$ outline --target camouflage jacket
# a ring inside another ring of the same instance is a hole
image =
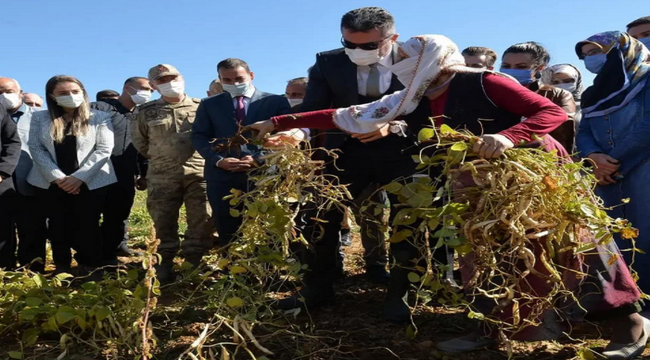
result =
[[[162,178],[177,179],[182,178],[186,175],[196,175],[203,176],[204,160],[192,146],[191,137],[191,131],[198,106],[201,100],[187,96],[182,102],[175,104],[170,104],[161,98],[145,103],[137,109],[132,119],[132,141],[139,153],[149,159],[148,178]]]

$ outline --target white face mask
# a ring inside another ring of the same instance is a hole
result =
[[[360,66],[366,66],[377,63],[384,58],[379,55],[379,49],[373,50],[363,50],[358,48],[354,49],[345,48],[345,52],[352,62]]]
[[[0,94],[0,104],[1,104],[8,110],[12,110],[18,108],[21,104],[21,99],[19,94],[17,93],[2,93],[4,94]]]
[[[66,108],[77,108],[82,105],[85,101],[83,93],[79,93],[81,94],[75,94],[60,96],[56,97],[55,99],[58,105],[63,107]]]
[[[157,89],[162,96],[171,97],[178,97],[184,94],[185,90],[185,86],[184,81],[180,80],[174,80],[167,83],[157,85]]]
[[[303,101],[303,99],[287,99],[291,107],[294,107],[302,103]]]
[[[559,83],[561,84],[553,85],[554,87],[566,90],[572,93],[576,90],[576,83]]]
[[[387,43],[377,49],[373,50],[363,50],[359,48],[353,49],[345,48],[345,52],[352,62],[360,66],[366,66],[374,64],[379,62],[387,56],[380,56],[379,54],[382,49],[388,45],[393,44],[390,40]]]
[[[248,92],[251,85],[250,81],[246,82],[233,84],[222,84],[224,91],[228,92],[233,98],[238,96],[242,96]]]
[[[151,96],[152,96],[151,91],[145,90],[137,90],[135,94],[130,95],[130,96],[132,100],[135,104],[140,105],[145,103],[150,100]]]

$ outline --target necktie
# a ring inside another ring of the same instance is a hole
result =
[[[379,98],[382,94],[380,90],[380,74],[378,68],[377,69],[378,64],[370,64],[370,70],[366,86],[366,96],[374,98]]]
[[[245,119],[246,113],[245,109],[244,96],[239,96],[235,99],[237,99],[237,105],[235,109],[236,113],[236,117],[238,121],[240,123]]]

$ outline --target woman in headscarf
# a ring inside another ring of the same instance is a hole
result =
[[[610,216],[629,219],[640,229],[640,235],[636,241],[636,246],[643,253],[622,252],[626,260],[639,275],[638,285],[644,293],[650,292],[650,260],[646,254],[650,251],[650,192],[648,188],[650,171],[650,52],[642,43],[623,32],[611,31],[594,35],[576,45],[575,51],[579,58],[584,61],[587,69],[597,75],[592,86],[585,90],[582,97],[583,119],[578,130],[577,145],[581,156],[591,159],[594,163],[594,172],[599,181],[596,192],[604,201],[606,206],[611,207]],[[618,238],[617,242],[622,250],[631,248],[630,242]],[[629,203],[624,203],[623,199],[630,199]]]
[[[282,116],[254,124],[252,127],[260,131],[260,136],[275,130],[305,127],[325,129],[337,127],[361,139],[390,125],[391,121],[401,119],[407,122],[410,129],[416,133],[422,128],[430,125],[430,117],[438,118],[436,125],[446,124],[454,128],[465,128],[477,134],[484,133],[473,149],[479,156],[486,158],[498,157],[515,144],[530,142],[536,134],[543,137],[542,145],[549,150],[555,149],[560,155],[567,156],[566,151],[552,138],[544,135],[554,130],[567,119],[566,113],[551,101],[522,87],[510,78],[502,75],[466,68],[457,46],[446,37],[438,35],[425,35],[412,38],[400,46],[400,55],[404,58],[390,69],[407,87],[403,90],[387,96],[373,103],[345,108]],[[607,265],[600,256],[591,256],[588,268],[599,269],[601,276],[590,276],[591,284],[597,283],[601,296],[593,296],[579,305],[595,318],[611,318],[616,327],[607,355],[613,358],[626,358],[644,347],[648,337],[643,328],[643,320],[638,314],[638,302],[640,295],[624,262],[619,260]],[[444,351],[457,352],[469,351],[492,345],[497,342],[478,331],[467,336],[437,344]],[[611,243],[612,251],[617,251],[615,244]],[[615,357],[620,353],[628,354],[623,357]]]
[[[583,88],[582,75],[578,68],[571,64],[556,64],[543,70],[542,75],[541,82],[548,85],[568,91],[572,94],[576,105],[576,114],[575,119],[577,125],[581,117],[581,100],[584,89]]]
[[[531,41],[512,45],[503,53],[501,66],[499,71],[512,76],[523,86],[534,92],[547,98],[560,107],[568,114],[568,120],[550,134],[571,153],[574,147],[575,133],[575,123],[574,116],[576,112],[576,108],[574,100],[570,93],[559,88],[555,88],[541,81],[540,80],[541,73],[549,64],[551,57],[547,50],[541,44]]]

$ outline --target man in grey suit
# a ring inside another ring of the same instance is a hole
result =
[[[262,151],[259,146],[250,144],[242,145],[237,149],[219,152],[214,150],[214,146],[229,139],[237,133],[239,126],[244,126],[279,115],[290,114],[291,108],[285,97],[262,92],[253,86],[254,74],[243,60],[231,58],[221,61],[217,66],[218,75],[225,92],[205,99],[200,103],[192,129],[192,142],[196,150],[206,159],[205,170],[205,177],[207,181],[208,196],[219,235],[219,242],[224,245],[229,243],[239,227],[241,219],[230,216],[230,204],[222,198],[230,193],[230,189],[247,190],[247,178],[246,172],[253,168],[254,162],[258,161]]]
[[[0,105],[0,205],[0,246],[0,268],[10,269],[15,267],[15,261],[14,231],[11,219],[12,206],[12,202],[14,195],[14,188],[11,176],[17,164],[20,154],[20,140],[14,123],[3,105]]]
[[[6,108],[12,121],[16,125],[21,144],[20,157],[13,176],[15,192],[12,221],[17,229],[20,243],[18,245],[18,261],[22,267],[39,258],[43,261],[33,263],[30,268],[38,273],[44,271],[45,250],[47,233],[45,216],[42,211],[43,206],[37,200],[35,188],[27,182],[27,177],[32,168],[33,164],[27,143],[29,136],[30,127],[33,108],[24,103],[22,90],[19,84],[15,79],[7,78],[0,78],[0,100]],[[15,249],[17,243],[14,233],[11,247]],[[16,263],[12,253],[10,262]]]

